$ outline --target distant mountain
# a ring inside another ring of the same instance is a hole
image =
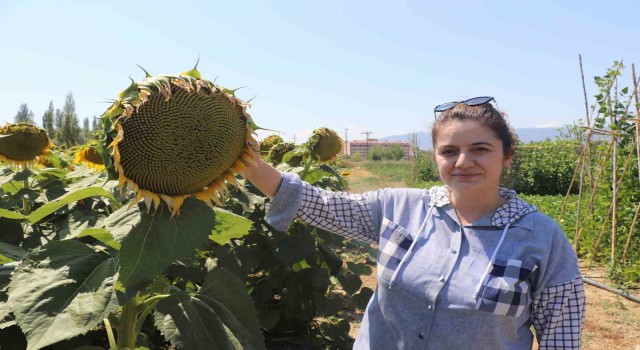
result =
[[[524,143],[535,142],[549,140],[553,140],[560,135],[558,128],[520,128],[515,130],[520,141]],[[418,141],[419,148],[425,150],[432,149],[431,136],[429,132],[417,132],[416,134]],[[393,135],[379,138],[380,140],[395,141],[405,141],[410,142],[413,133],[408,133],[401,135]]]
[[[542,141],[549,140],[555,140],[560,134],[559,128],[520,128],[515,130],[518,137],[521,142],[525,143]]]

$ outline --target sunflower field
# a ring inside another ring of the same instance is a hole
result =
[[[375,256],[370,248],[295,221],[285,232],[275,230],[263,220],[269,200],[239,176],[261,156],[281,170],[298,173],[306,181],[324,188],[342,190],[346,183],[332,165],[341,148],[341,140],[333,130],[319,127],[303,145],[288,144],[275,136],[260,142],[260,152],[254,151],[254,131],[259,129],[247,111],[249,104],[235,97],[234,92],[202,78],[196,68],[176,75],[152,76],[145,71],[145,78],[122,91],[100,118],[102,129],[91,143],[63,151],[50,141],[45,131],[30,124],[13,124],[0,128],[0,349],[334,349],[350,347],[352,340],[343,312],[364,307],[374,291],[363,287],[359,276],[371,274]]]

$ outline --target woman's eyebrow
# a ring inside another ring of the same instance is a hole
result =
[[[485,145],[493,147],[495,147],[496,146],[492,143],[487,141],[479,141],[471,144],[473,146],[478,146]],[[459,147],[458,145],[450,144],[446,144],[436,147],[439,148],[455,148]]]
[[[475,146],[483,145],[494,146],[492,143],[486,141],[482,141],[473,143],[471,144]]]

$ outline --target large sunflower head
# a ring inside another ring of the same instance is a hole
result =
[[[83,164],[89,168],[94,170],[99,171],[105,170],[105,165],[104,160],[99,150],[99,145],[95,144],[88,145],[82,146],[78,149],[76,151],[73,162],[75,164]]]
[[[323,127],[314,130],[307,143],[310,148],[312,157],[320,163],[328,163],[336,160],[341,151],[343,144],[342,140],[335,131],[329,128]]]
[[[221,205],[227,194],[226,181],[236,185],[234,172],[242,173],[246,166],[254,165],[254,154],[246,142],[256,143],[251,134],[256,127],[247,111],[248,104],[235,97],[233,91],[216,85],[212,82],[202,79],[200,73],[195,69],[178,75],[152,76],[148,74],[144,80],[130,85],[103,115],[103,124],[113,139],[111,143],[114,166],[118,173],[120,186],[136,192],[137,200],[144,199],[148,207],[153,203],[157,209],[161,200],[167,203],[173,215],[179,214],[180,207],[186,198],[193,195],[212,206],[212,202]]]
[[[40,166],[39,159],[48,153],[52,145],[45,131],[33,125],[25,123],[20,123],[16,124],[8,124],[0,128],[0,162],[21,167]]]

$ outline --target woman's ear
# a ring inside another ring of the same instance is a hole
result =
[[[503,164],[503,167],[506,168],[510,168],[513,158],[515,154],[515,150],[511,150],[505,157]]]

